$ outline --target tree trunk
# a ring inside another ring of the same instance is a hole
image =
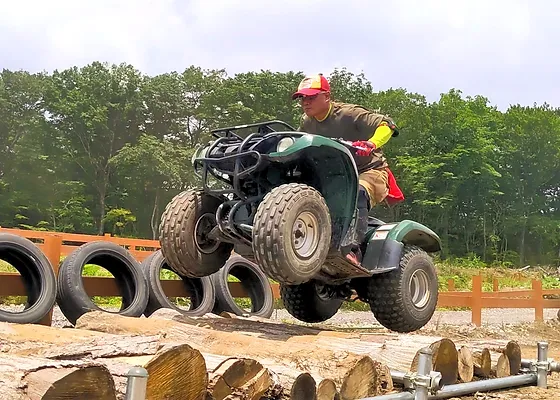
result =
[[[158,216],[159,214],[158,210],[159,196],[159,188],[156,188],[156,191],[154,203],[152,211],[151,221],[152,239],[155,240],[158,238],[158,234],[159,220]]]
[[[115,383],[108,369],[101,364],[91,361],[59,361],[43,359],[36,356],[30,357],[19,356],[11,354],[0,354],[0,363],[2,367],[0,371],[0,382],[3,398],[14,400],[24,399],[28,400],[74,398],[85,398],[93,400],[116,400]]]
[[[99,198],[99,208],[100,206],[99,215],[99,224],[98,235],[103,235],[104,233],[104,224],[105,224],[104,220],[105,216],[106,192],[106,184],[104,184],[104,186],[98,190]]]

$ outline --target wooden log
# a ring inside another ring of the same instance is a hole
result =
[[[380,369],[380,378],[379,382],[380,388],[380,394],[383,394],[391,392],[394,390],[394,385],[390,369],[386,364],[381,364]]]
[[[435,342],[429,346],[433,353],[432,358],[432,370],[442,373],[442,380],[443,384],[454,384],[457,382],[458,372],[458,352],[455,344],[451,339],[443,338]],[[411,364],[410,369],[411,371],[416,372],[417,371],[420,348],[416,354]]]
[[[267,392],[273,388],[275,382],[270,371],[257,361],[252,359],[244,358],[227,358],[210,373],[209,385],[209,392],[214,400],[222,400],[233,394],[239,398],[251,400],[258,400]]]
[[[474,367],[473,356],[471,350],[466,346],[461,346],[458,352],[458,377],[460,381],[465,382],[470,382],[473,380],[474,372]]]
[[[486,378],[490,377],[492,367],[492,363],[491,356],[490,352],[488,348],[483,348],[485,349],[474,351],[472,352],[473,360],[473,374],[479,377]]]
[[[370,356],[364,356],[350,369],[346,372],[340,391],[340,396],[341,400],[351,400],[374,396],[380,393],[381,363],[374,361]]]
[[[314,378],[308,373],[302,373],[297,377],[292,386],[290,392],[290,400],[316,400],[316,382]]]
[[[77,320],[75,327],[79,329],[86,329],[109,333],[154,335],[159,334],[165,334],[167,341],[187,340],[201,352],[234,357],[252,358],[258,360],[267,368],[277,373],[283,385],[295,380],[303,372],[307,372],[318,381],[324,378],[332,379],[336,384],[341,384],[344,374],[361,356],[344,350],[336,351],[321,348],[310,344],[288,343],[278,340],[271,340],[228,332],[224,332],[168,320],[158,319],[126,317],[121,315],[94,311],[85,314]]]
[[[500,378],[501,377],[505,377],[510,375],[510,362],[508,357],[505,353],[501,353],[495,365],[493,366],[492,371],[493,376]]]
[[[122,386],[122,380],[132,366],[141,366],[147,369],[149,375],[146,398],[155,400],[162,399],[179,398],[183,400],[202,400],[206,399],[208,383],[208,374],[204,358],[199,351],[186,344],[165,346],[153,356],[127,357],[118,357],[107,359],[95,359],[107,365],[116,380],[120,378]],[[121,385],[119,392],[124,391]]]
[[[74,343],[63,346],[49,346],[27,350],[26,353],[36,354],[51,359],[68,359],[91,358],[95,359],[113,357],[123,357],[147,355],[154,355],[162,348],[161,335],[143,336],[128,336],[124,337],[117,335],[107,335],[109,337],[88,339],[78,343]]]
[[[3,398],[14,400],[25,399],[29,400],[75,398],[85,398],[95,400],[116,400],[115,384],[109,370],[104,366],[95,362],[87,361],[50,360],[37,357],[29,357],[10,354],[0,354],[0,385]]]
[[[510,366],[510,375],[514,375],[518,374],[521,368],[521,360],[522,356],[520,347],[517,341],[509,341],[506,346],[501,350],[508,358]]]
[[[323,379],[317,387],[316,398],[318,400],[340,400],[340,396],[337,389],[335,382],[330,379]]]

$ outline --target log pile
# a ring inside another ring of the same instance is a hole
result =
[[[470,344],[455,343],[451,339],[431,336],[386,334],[370,335],[337,332],[277,323],[256,318],[225,318],[210,314],[204,317],[188,318],[170,310],[161,310],[148,317],[136,318],[101,312],[90,312],[80,318],[73,329],[0,323],[0,382],[3,395],[11,399],[52,399],[56,398],[125,399],[128,370],[134,366],[143,366],[149,373],[146,399],[240,400],[281,399],[351,400],[403,391],[392,380],[390,370],[416,371],[419,349],[429,346],[433,352],[433,369],[442,373],[446,384],[510,375],[520,372],[521,352],[517,342],[505,342]]]

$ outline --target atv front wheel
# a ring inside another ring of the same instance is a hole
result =
[[[232,244],[222,242],[209,236],[211,230],[216,227],[215,212],[221,203],[219,199],[196,190],[187,190],[176,195],[167,206],[161,218],[160,234],[159,239],[162,253],[169,267],[177,274],[192,278],[198,278],[210,275],[218,271],[225,263],[230,256],[233,248]]]
[[[375,317],[382,325],[391,330],[403,333],[415,331],[427,324],[432,317],[436,308],[438,297],[438,284],[437,273],[432,258],[423,250],[415,246],[405,245],[400,262],[399,268],[389,272],[372,276],[369,280],[367,288],[369,305]]]
[[[303,322],[310,323],[316,323],[325,321],[329,319],[337,313],[343,302],[343,300],[334,296],[334,292],[328,285],[324,285],[317,281],[310,281],[303,284],[297,285],[288,285],[280,284],[280,292],[282,301],[284,306],[290,315]]]
[[[308,281],[315,276],[325,261],[331,244],[331,221],[328,206],[319,191],[307,185],[291,183],[278,186],[265,196],[258,208],[254,221],[253,238],[253,249],[256,261],[268,276],[280,283],[289,284],[300,284]]]

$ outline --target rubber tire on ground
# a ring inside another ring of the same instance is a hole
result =
[[[308,281],[314,277],[321,268],[325,261],[330,248],[332,231],[329,209],[321,193],[312,187],[302,184],[291,183],[281,185],[271,190],[264,198],[259,206],[254,220],[253,239],[253,249],[255,257],[257,263],[269,277],[280,283],[289,284],[300,284]],[[292,242],[292,227],[298,215],[305,211],[311,211],[318,221],[318,246],[314,253],[306,258],[299,257],[295,252]]]
[[[53,268],[49,260],[35,244],[27,238],[9,233],[0,233],[0,259],[9,263],[19,272],[25,288],[27,296],[27,302],[23,311],[14,313],[0,310],[0,321],[14,323],[37,323],[46,316],[55,304],[56,296],[56,279]]]
[[[232,255],[222,268],[216,273],[210,276],[215,289],[216,302],[213,312],[217,314],[223,311],[231,312],[237,315],[242,315],[247,314],[264,318],[269,318],[272,314],[274,310],[274,297],[271,285],[267,277],[261,269],[254,263],[239,255]],[[229,273],[239,279],[241,284],[251,300],[252,309],[249,313],[236,304],[228,286],[228,277]]]
[[[290,315],[303,322],[312,323],[316,323],[326,321],[335,315],[341,307],[343,300],[338,298],[333,298],[327,299],[319,296],[316,287],[315,281],[310,281],[299,285],[290,285],[280,284],[280,292],[284,307]]]
[[[143,274],[138,261],[131,255],[129,251],[115,243],[106,241],[95,241],[84,244],[76,249],[65,258],[59,269],[57,302],[62,312],[69,322],[75,324],[78,318],[89,311],[106,311],[97,306],[86,292],[82,278],[83,266],[89,263],[98,265],[106,269],[113,275],[116,284],[122,295],[122,307],[117,313],[124,316],[138,317],[142,315],[146,307],[149,295],[147,282]]]
[[[431,257],[419,247],[405,244],[399,268],[387,273],[371,276],[368,288],[368,301],[372,312],[380,324],[393,331],[403,333],[413,332],[427,324],[432,317],[436,308],[438,299],[438,281],[436,268]],[[418,309],[413,303],[410,294],[403,284],[410,278],[412,273],[418,269],[422,269],[428,275],[429,283],[430,299],[422,309]]]
[[[216,250],[211,253],[202,253],[196,244],[195,230],[198,219],[204,214],[209,213],[214,214],[221,203],[220,199],[206,194],[198,190],[186,190],[175,196],[168,204],[161,218],[159,241],[163,255],[171,269],[179,275],[189,277],[199,277],[208,276],[218,271],[225,264],[233,249],[233,244],[221,242]]]
[[[187,316],[201,316],[212,311],[215,301],[215,293],[213,284],[209,277],[195,278],[180,276],[186,288],[191,293],[191,308],[187,310],[176,306],[172,303],[164,292],[161,284],[160,275],[161,270],[171,270],[163,256],[161,250],[157,250],[149,256],[140,264],[148,284],[149,294],[149,299],[145,310],[144,315],[148,317],[157,310],[161,308],[169,308],[177,311]]]

